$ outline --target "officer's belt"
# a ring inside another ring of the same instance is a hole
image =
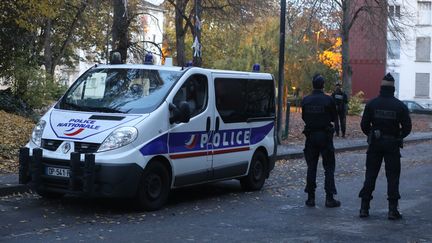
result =
[[[397,139],[397,137],[392,135],[381,135],[381,138],[384,139]]]
[[[324,128],[320,128],[306,129],[307,132],[326,132],[330,130],[331,128],[326,127]]]

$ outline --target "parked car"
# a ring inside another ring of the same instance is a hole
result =
[[[421,114],[431,114],[432,116],[432,109],[428,109],[424,107],[415,101],[403,100],[402,102],[407,106],[410,113]]]

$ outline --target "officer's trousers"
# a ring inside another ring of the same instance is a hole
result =
[[[339,129],[344,137],[346,130],[346,115],[345,110],[338,110],[337,113],[337,118],[335,120],[335,131],[338,136],[339,134]],[[340,123],[340,127],[339,125]]]
[[[306,185],[305,192],[308,193],[314,193],[316,188],[316,179],[317,167],[320,153],[321,154],[324,168],[325,172],[325,190],[327,194],[337,194],[334,178],[335,166],[335,160],[333,140],[333,134],[325,131],[321,131],[317,132],[312,132],[306,135],[306,141],[305,146],[304,153],[308,168],[307,171]]]
[[[373,198],[372,194],[375,188],[376,180],[379,173],[383,158],[385,163],[385,169],[387,181],[387,192],[389,201],[396,200],[400,199],[399,188],[399,182],[401,166],[400,159],[400,155],[399,142],[395,139],[381,139],[372,142],[369,146],[367,153],[366,164],[366,171],[364,184],[359,194],[359,197],[366,200],[370,200]]]

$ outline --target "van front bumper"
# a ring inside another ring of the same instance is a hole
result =
[[[19,184],[29,184],[32,189],[37,192],[53,192],[91,197],[135,197],[143,170],[140,166],[134,163],[124,164],[119,165],[95,163],[95,158],[94,154],[85,154],[84,162],[81,159],[81,154],[72,152],[70,160],[64,160],[48,158],[43,158],[42,149],[33,149],[31,157],[29,148],[21,148],[19,160]],[[48,170],[53,168],[61,172],[60,175],[49,175]]]

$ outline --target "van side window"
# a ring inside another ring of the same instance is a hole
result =
[[[242,122],[246,122],[247,119],[245,115],[246,103],[246,80],[239,79],[217,78],[215,82],[216,107],[220,115],[222,120],[226,123]]]
[[[174,97],[173,101],[174,105],[179,106],[182,101],[186,101],[189,105],[191,109],[191,117],[193,117],[205,110],[207,106],[208,98],[208,83],[206,75],[197,74],[191,76],[182,86],[179,90]]]
[[[248,99],[246,112],[248,118],[273,117],[275,114],[274,85],[272,80],[249,80],[247,87],[247,97]]]
[[[216,107],[222,119],[226,123],[245,122],[250,118],[267,118],[274,117],[275,113],[274,90],[274,85],[272,80],[254,80],[242,79],[216,78],[215,83]]]

